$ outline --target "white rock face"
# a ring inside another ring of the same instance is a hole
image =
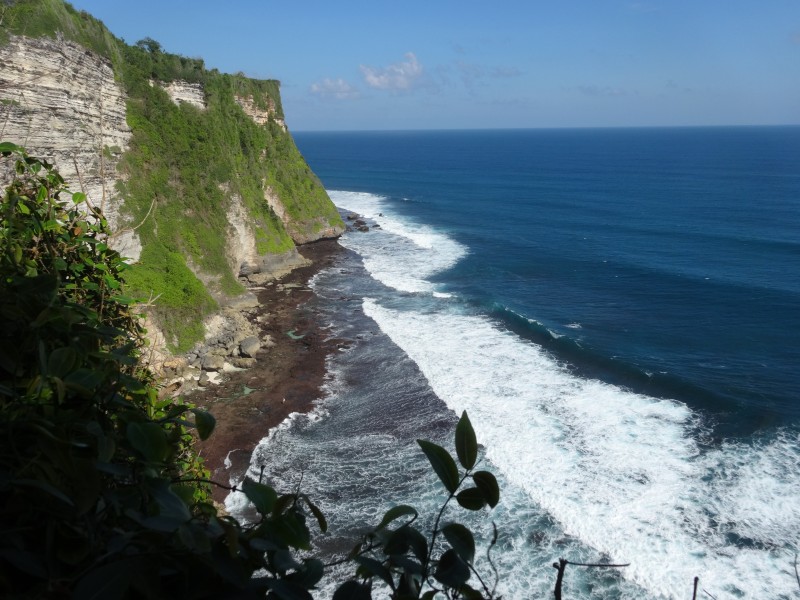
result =
[[[203,86],[198,83],[191,83],[184,81],[173,81],[168,83],[154,82],[151,79],[150,86],[156,84],[167,92],[174,103],[178,105],[184,103],[192,105],[202,110],[207,108]]]
[[[243,271],[255,272],[259,263],[259,257],[257,252],[256,239],[251,222],[241,199],[238,195],[231,195],[227,214],[227,218],[231,231],[227,238],[227,246],[228,260],[231,270],[237,274]]]
[[[228,261],[231,269],[234,273],[244,276],[263,275],[255,278],[259,281],[264,281],[282,276],[295,268],[308,264],[306,260],[294,249],[282,254],[259,255],[257,248],[257,242],[252,222],[248,216],[241,198],[237,195],[231,195],[227,215],[230,231],[227,240],[227,249]],[[285,220],[285,212],[284,208],[272,193],[264,196],[281,219]]]
[[[120,85],[116,82],[110,61],[72,42],[46,38],[32,39],[20,36],[11,36],[10,43],[0,48],[0,139],[25,146],[30,154],[46,159],[54,164],[73,191],[83,191],[94,206],[101,208],[116,234],[110,243],[125,256],[135,259],[141,254],[141,247],[134,233],[120,215],[121,200],[114,186],[119,176],[116,168],[122,153],[127,149],[131,133],[126,121],[126,98]],[[7,181],[0,172],[0,185]]]
[[[317,217],[313,219],[302,222],[295,221],[288,213],[285,207],[277,195],[270,187],[266,186],[264,196],[268,204],[282,222],[296,244],[304,244],[321,239],[328,239],[337,237],[343,233],[344,228],[340,226],[333,226],[323,217]]]
[[[269,121],[270,117],[277,123],[284,132],[287,130],[284,120],[276,116],[276,107],[270,98],[269,101],[268,109],[264,110],[258,107],[255,103],[252,96],[243,97],[236,95],[234,98],[236,102],[250,118],[260,125],[264,125]]]

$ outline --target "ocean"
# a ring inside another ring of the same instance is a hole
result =
[[[446,497],[414,440],[423,437],[450,446],[456,417],[467,410],[482,446],[483,466],[499,476],[502,502],[492,512],[469,516],[453,508],[446,518],[467,522],[487,540],[494,520],[500,537],[492,556],[501,574],[497,589],[507,599],[553,597],[554,561],[631,563],[623,569],[567,568],[565,598],[691,598],[694,576],[699,577],[699,592],[718,598],[796,598],[799,590],[794,565],[800,537],[800,127],[692,128],[297,133],[296,143],[344,216],[361,215],[370,231],[348,231],[340,240],[348,251],[338,264],[314,277],[315,305],[334,338],[347,340],[329,360],[325,397],[311,415],[295,415],[261,442],[252,461],[255,475],[263,464],[274,486],[310,490],[330,519],[330,532],[318,539],[322,552],[339,553],[394,503],[408,503],[431,515]]]

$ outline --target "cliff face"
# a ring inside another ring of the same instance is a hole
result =
[[[6,12],[0,28],[0,139],[25,146],[30,153],[52,161],[75,191],[84,191],[93,205],[101,208],[115,232],[109,243],[135,262],[127,277],[130,289],[141,296],[160,297],[148,314],[152,329],[161,331],[170,351],[185,351],[204,337],[204,321],[245,291],[238,277],[270,278],[305,263],[294,245],[340,235],[345,228],[328,196],[295,147],[284,122],[277,82],[255,80],[206,70],[202,61],[165,53],[149,38],[132,47],[114,37],[100,22],[58,0],[16,0]],[[22,36],[33,29],[35,37]]]
[[[109,61],[75,43],[62,39],[12,37],[8,44],[0,47],[0,139],[10,140],[26,147],[30,154],[47,159],[55,165],[74,191],[83,191],[94,205],[102,208],[113,229],[119,233],[114,242],[123,255],[137,260],[142,250],[137,238],[130,229],[126,230],[120,211],[123,201],[116,189],[117,165],[131,138],[131,130],[126,121],[126,97],[122,88],[116,81]]]

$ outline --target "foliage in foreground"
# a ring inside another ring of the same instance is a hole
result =
[[[256,507],[260,521],[247,526],[219,513],[209,500],[207,474],[193,448],[192,427],[202,439],[213,431],[214,417],[183,402],[158,399],[156,383],[138,361],[143,332],[121,285],[125,262],[106,243],[108,232],[103,216],[80,194],[70,194],[49,163],[28,156],[17,145],[1,143],[0,156],[16,159],[16,178],[4,193],[0,210],[0,516],[0,595],[9,598],[250,598],[308,599],[323,575],[325,565],[312,555],[310,521],[326,531],[325,517],[304,493],[281,494],[263,483],[246,480],[240,489]],[[431,598],[439,592],[450,598],[492,598],[493,591],[475,568],[475,540],[469,529],[455,522],[439,525],[451,499],[471,511],[496,505],[500,494],[494,477],[486,471],[475,471],[478,446],[466,413],[456,428],[456,448],[463,475],[448,451],[427,441],[418,442],[449,495],[435,521],[430,538],[413,525],[418,512],[410,506],[393,507],[348,556],[357,571],[335,594],[336,600],[371,598],[373,586],[386,586],[392,598]]]

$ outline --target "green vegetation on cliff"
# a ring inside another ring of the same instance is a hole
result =
[[[16,0],[2,6],[2,28],[12,33],[32,37],[65,37],[110,59],[117,78],[128,94],[127,121],[133,132],[129,150],[122,156],[120,191],[124,199],[123,213],[135,227],[145,250],[136,265],[125,274],[131,288],[143,297],[160,296],[153,311],[172,351],[186,351],[203,336],[202,319],[216,308],[218,299],[235,295],[243,291],[237,279],[239,265],[227,253],[227,238],[235,234],[227,219],[233,197],[238,198],[245,208],[256,238],[258,254],[282,253],[294,249],[294,239],[308,239],[323,228],[343,225],[337,211],[282,125],[283,115],[278,81],[262,81],[206,69],[202,60],[166,53],[156,41],[147,38],[132,46],[113,36],[98,19],[59,0]],[[201,85],[206,107],[202,108],[186,103],[175,104],[162,86],[175,80]],[[266,195],[275,196],[289,218],[288,227],[267,203]],[[262,125],[246,114],[237,99],[269,116]]]

